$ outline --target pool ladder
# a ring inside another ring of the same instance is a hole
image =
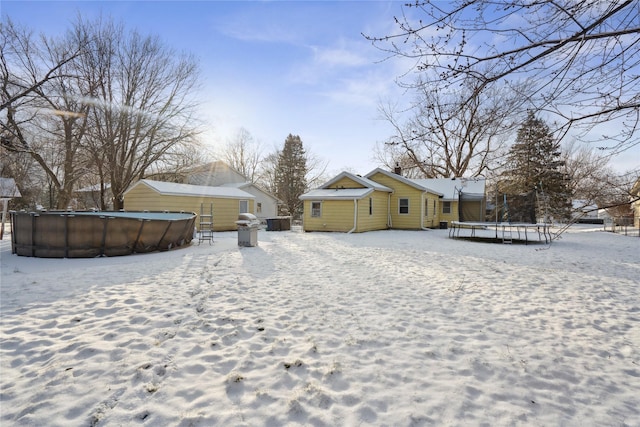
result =
[[[199,241],[198,239],[199,244],[204,241],[209,241],[210,245],[213,241],[213,203],[210,203],[208,207],[208,211],[205,211],[205,204],[201,203],[199,219],[199,227],[198,231]]]

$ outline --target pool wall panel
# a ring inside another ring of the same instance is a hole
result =
[[[47,258],[84,258],[102,256],[116,256],[172,249],[191,243],[196,215],[192,213],[163,212],[159,213],[137,212],[53,212],[41,213],[11,212],[12,230],[12,252],[18,255]]]

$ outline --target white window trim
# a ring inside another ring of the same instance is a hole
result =
[[[409,215],[410,213],[410,202],[409,198],[398,198],[398,214],[401,215]],[[401,210],[401,206],[402,208],[401,201],[406,199],[407,203],[406,205],[407,211],[406,213],[402,213]]]
[[[322,216],[322,201],[311,201],[311,212],[310,214],[311,218],[321,218]],[[318,215],[314,215],[314,204],[317,204],[315,203],[319,204]]]

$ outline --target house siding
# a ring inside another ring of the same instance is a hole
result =
[[[348,177],[343,177],[343,178],[334,183],[327,188],[365,188],[363,185],[354,181]]]
[[[640,228],[640,200],[632,202],[632,208],[634,219],[634,228]],[[635,183],[630,192],[633,197],[640,197],[640,178]]]
[[[388,203],[389,193],[385,192],[375,191],[368,197],[358,200],[358,223],[356,232],[362,232],[386,229],[388,228]],[[372,202],[372,212],[370,215],[369,204],[370,197]]]
[[[187,173],[183,180],[183,183],[195,185],[220,186],[236,183],[248,183],[249,179],[223,162],[217,161],[200,167],[192,171]],[[278,199],[253,183],[247,186],[243,186],[242,190],[255,196],[255,202],[250,212],[256,215],[259,219],[264,220],[268,218],[272,218],[278,215]],[[262,208],[261,212],[257,212],[257,204],[260,203]]]
[[[445,200],[440,200],[439,207],[438,206],[439,214],[439,218],[438,222],[447,222],[449,225],[453,221],[458,221],[459,216],[458,213],[458,201],[448,200],[451,206],[450,213],[444,213],[443,210]]]
[[[304,200],[304,206],[303,227],[305,231],[329,231],[346,232],[351,231],[354,227],[354,200]],[[388,206],[388,192],[375,191],[368,196],[357,200],[357,225],[354,232],[362,232],[385,229],[387,228]],[[312,202],[321,202],[322,206],[321,217],[311,217],[311,206]],[[372,202],[372,214],[369,213],[369,201],[370,197]]]
[[[201,204],[205,203],[205,209],[208,209],[209,204],[213,203],[213,213],[214,231],[229,231],[238,229],[235,223],[238,220],[240,200],[246,200],[248,199],[231,198],[220,198],[201,196],[192,196],[162,195],[145,185],[138,185],[127,192],[124,201],[124,206],[126,210],[137,211],[176,211],[193,212],[199,215]],[[249,199],[249,211],[253,211],[254,207],[254,201]],[[196,228],[198,223],[196,219]]]
[[[422,227],[423,198],[422,196],[424,192],[392,178],[380,173],[378,173],[370,177],[370,179],[394,190],[390,198],[391,228],[398,229],[418,229]],[[399,200],[403,198],[409,199],[409,214],[399,214]]]
[[[354,204],[353,200],[304,200],[303,227],[305,231],[330,231],[345,232],[349,231],[353,228],[354,220]],[[318,201],[322,202],[321,217],[311,217],[311,203]]]
[[[424,227],[429,228],[435,228],[439,227],[440,216],[439,211],[439,198],[436,194],[428,193],[422,198],[423,209],[426,201],[428,205],[424,211],[424,219],[423,223]]]
[[[259,189],[253,186],[249,186],[242,189],[244,191],[255,196],[255,201],[253,209],[249,211],[254,213],[259,219],[264,220],[264,219],[276,217],[278,213],[278,204],[277,200],[271,197]],[[257,203],[261,203],[262,211],[260,212],[257,211]]]

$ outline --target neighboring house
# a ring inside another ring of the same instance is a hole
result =
[[[144,179],[132,185],[124,194],[124,206],[126,210],[135,211],[178,211],[200,213],[202,206],[206,213],[213,204],[213,231],[228,231],[237,229],[236,222],[240,213],[254,211],[255,196],[238,188],[219,186],[215,187],[211,186],[183,184],[179,183],[163,182]]]
[[[633,212],[634,222],[634,228],[640,228],[640,177],[636,182],[632,188],[631,192],[632,200],[635,199],[631,204]]]
[[[591,224],[603,224],[605,219],[601,217],[601,213],[606,213],[606,210],[600,210],[596,204],[591,204],[586,200],[573,200],[572,205],[572,213],[571,218],[572,222]]]
[[[101,188],[101,184],[97,184],[76,190],[74,193],[77,204],[76,208],[89,210],[92,209],[100,209]],[[104,190],[108,192],[108,197],[106,201],[107,209],[113,209],[113,202],[110,190],[110,184],[105,184]]]
[[[216,161],[200,166],[196,167],[184,172],[184,178],[183,182],[187,184],[213,186],[223,186],[239,188],[255,197],[255,203],[252,213],[262,220],[278,216],[278,206],[280,203],[279,199],[248,180],[245,176],[222,161]]]
[[[22,197],[22,196],[13,178],[0,178],[0,201],[2,205],[1,219],[0,228],[0,240],[2,239],[4,232],[8,209],[8,203],[11,199],[16,198]]]
[[[486,202],[485,193],[485,181],[481,179],[408,179],[397,173],[377,168],[363,178],[346,172],[340,174],[318,189],[310,191],[300,197],[304,202],[303,227],[305,231],[338,231],[359,232],[386,228],[401,229],[413,229],[444,228],[452,221],[485,221]],[[368,212],[364,209],[368,200],[376,205],[374,212],[380,213],[380,206],[386,214],[386,221],[383,226],[380,217],[365,226],[363,220]]]
[[[389,199],[392,189],[368,179],[347,172],[343,172],[319,188],[299,196],[304,205],[303,220],[303,227],[305,231],[325,231],[360,232],[384,229],[389,228]]]

